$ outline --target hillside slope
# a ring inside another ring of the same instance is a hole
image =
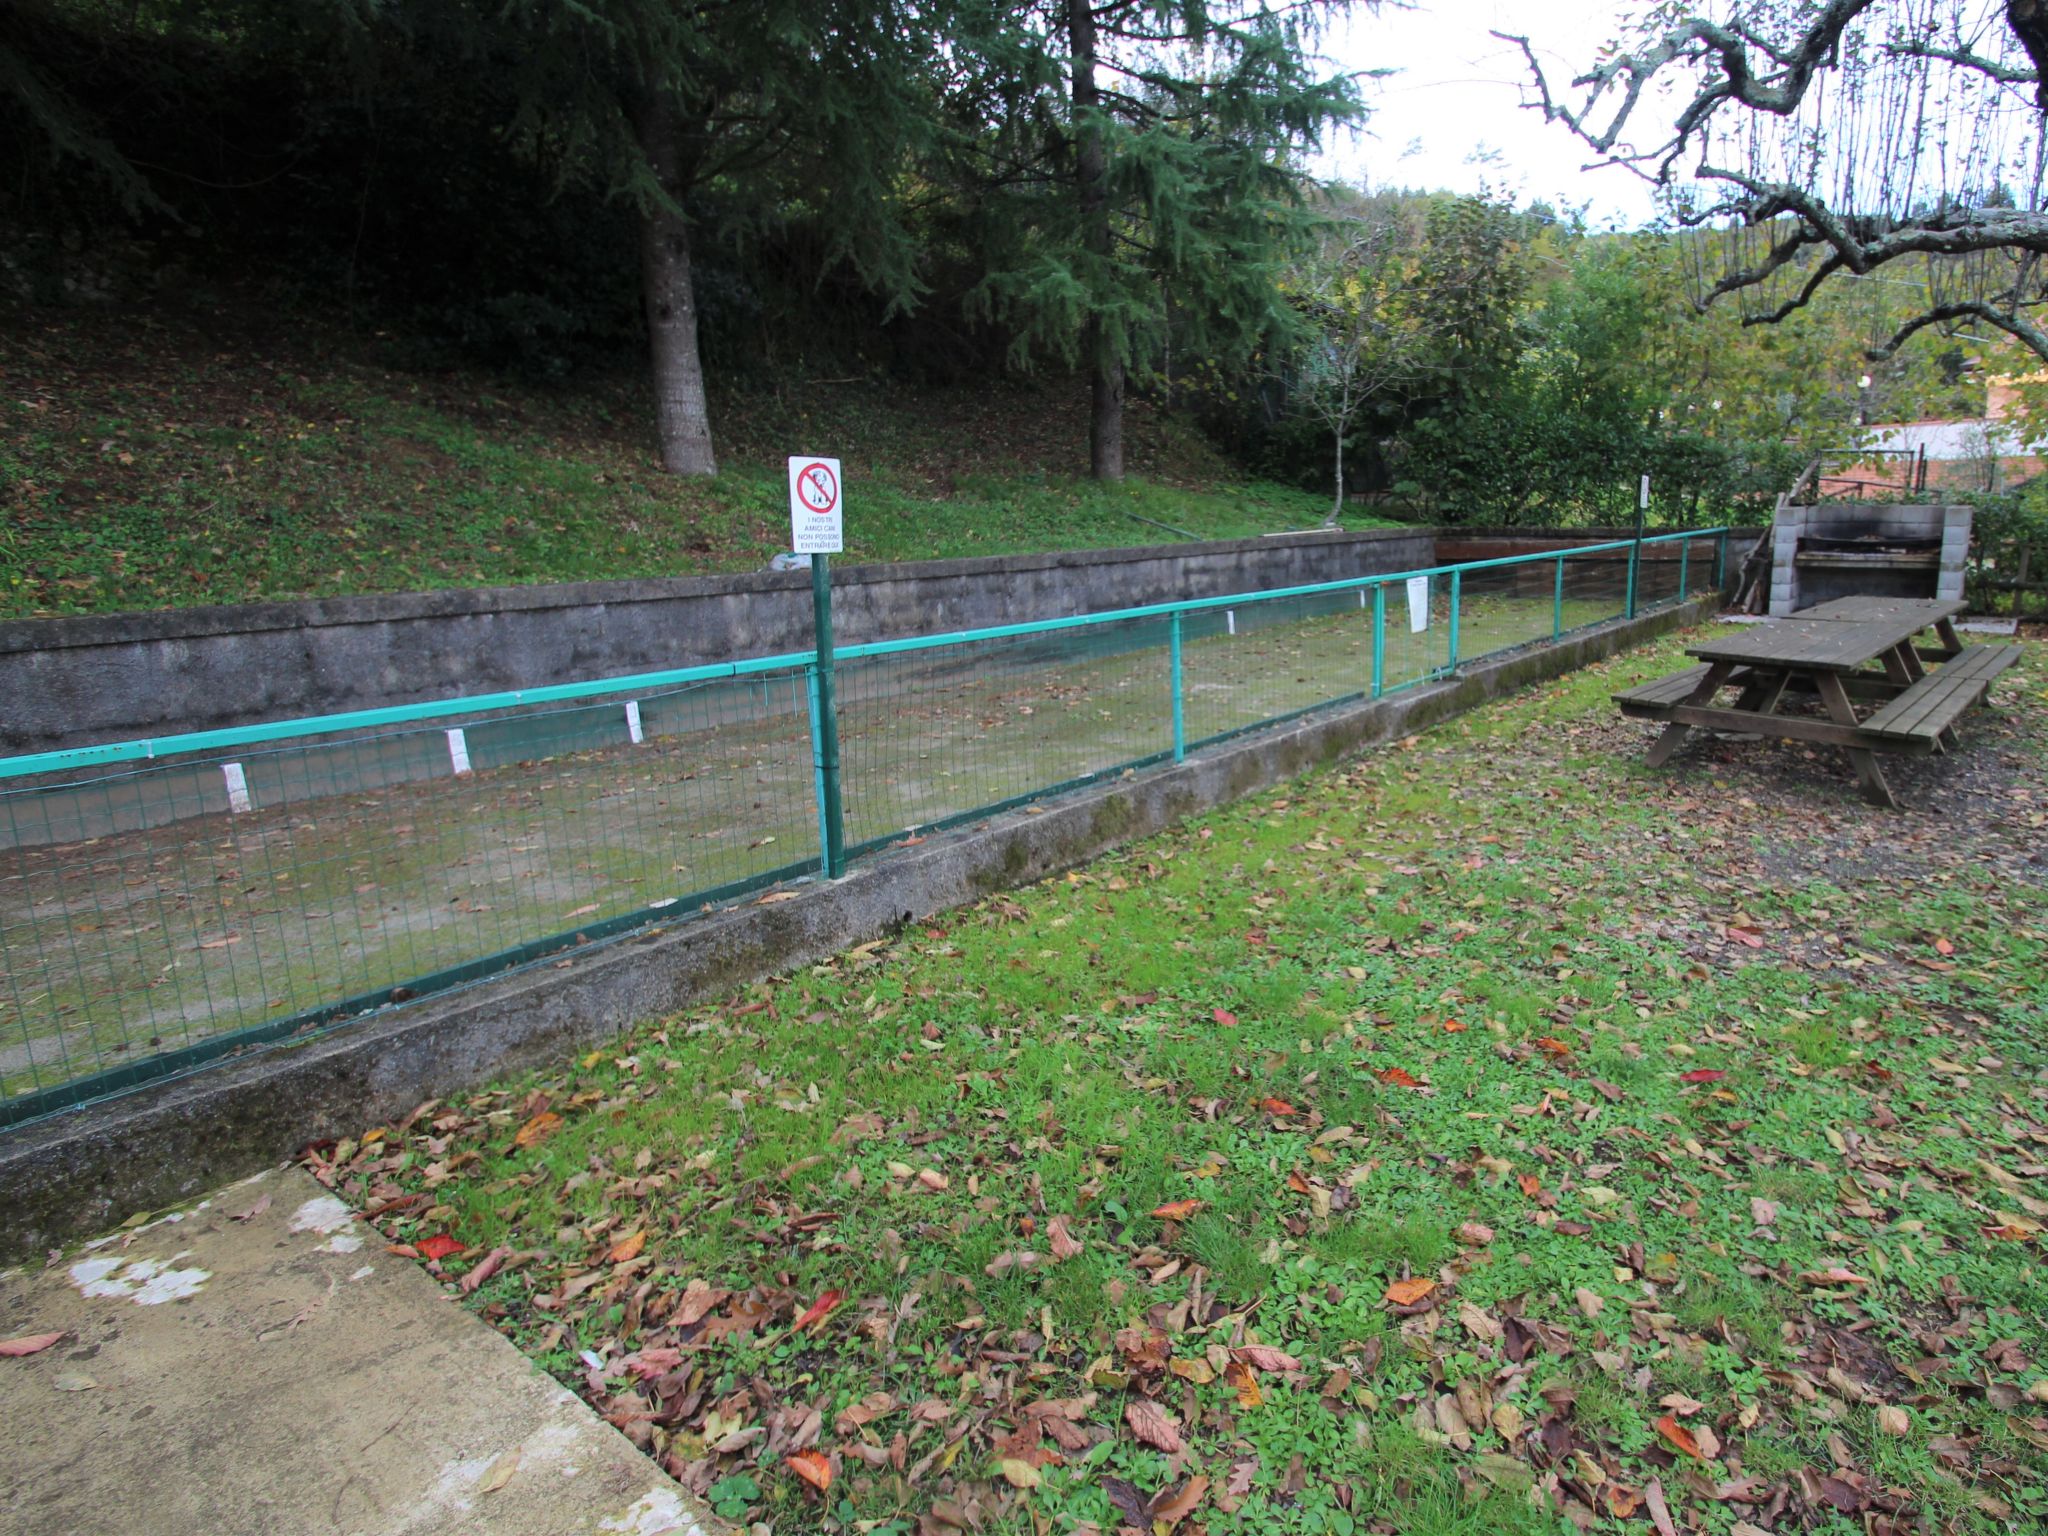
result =
[[[713,401],[725,471],[713,481],[681,481],[655,471],[638,382],[549,385],[470,372],[403,373],[384,360],[394,342],[237,307],[178,314],[15,309],[0,314],[0,617],[156,608],[298,596],[756,569],[787,542],[784,454],[837,454],[846,466],[848,560],[902,560],[1174,541],[1165,524],[1209,539],[1313,525],[1325,509],[1320,496],[1244,480],[1187,426],[1137,401],[1129,414],[1133,481],[1107,488],[1071,477],[1086,460],[1084,395],[1055,381],[924,392],[873,379],[791,379],[775,393],[726,393]]]

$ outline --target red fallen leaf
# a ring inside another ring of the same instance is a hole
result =
[[[1423,1085],[1404,1069],[1399,1066],[1378,1070],[1375,1075],[1381,1082],[1394,1086],[1412,1088],[1419,1088]]]
[[[1543,1036],[1536,1039],[1535,1044],[1539,1049],[1548,1054],[1560,1057],[1571,1054],[1571,1047],[1563,1041],[1551,1036]]]
[[[1541,1193],[1542,1185],[1539,1177],[1532,1174],[1525,1173],[1518,1175],[1518,1182],[1522,1192],[1527,1198],[1534,1198]]]
[[[832,1470],[828,1457],[817,1450],[803,1450],[790,1453],[784,1459],[786,1463],[802,1480],[822,1494],[828,1489],[832,1480]]]
[[[1706,1083],[1720,1081],[1728,1075],[1724,1070],[1708,1069],[1696,1069],[1680,1074],[1679,1081],[1687,1083]]]
[[[2034,1234],[2027,1229],[2012,1225],[1985,1226],[1980,1229],[1986,1239],[2019,1242],[2026,1242],[2031,1240]]]
[[[1762,948],[1764,944],[1763,932],[1754,928],[1732,925],[1724,929],[1728,937],[1750,948]]]
[[[1218,1006],[1212,1012],[1212,1017],[1217,1024],[1224,1027],[1236,1027],[1239,1021],[1234,1013]]]
[[[430,1261],[440,1261],[464,1250],[466,1245],[446,1232],[426,1238],[414,1245],[419,1256]]]
[[[1952,956],[1955,952],[1955,947],[1946,937],[1937,937],[1934,944],[1936,951],[1944,957]]]
[[[1260,1100],[1260,1108],[1277,1117],[1289,1116],[1298,1113],[1297,1108],[1286,1101],[1275,1097],[1268,1097]]]
[[[1183,1221],[1204,1207],[1205,1202],[1198,1199],[1185,1199],[1166,1203],[1150,1212],[1154,1217],[1169,1221]]]
[[[1660,1435],[1683,1454],[1698,1460],[1703,1460],[1697,1440],[1692,1431],[1678,1422],[1674,1416],[1667,1414],[1655,1420],[1653,1426]]]
[[[607,1261],[613,1264],[624,1263],[638,1256],[644,1247],[647,1239],[646,1228],[640,1228],[620,1239],[607,1250],[606,1257]]]
[[[52,1346],[67,1336],[66,1330],[42,1334],[17,1337],[0,1343],[0,1357],[23,1357],[35,1354]]]
[[[822,1293],[792,1325],[791,1332],[803,1331],[822,1321],[841,1304],[845,1294],[840,1288],[831,1288]],[[822,1489],[825,1485],[821,1483],[816,1485]]]
[[[1289,1190],[1297,1194],[1309,1194],[1312,1187],[1308,1181],[1297,1169],[1289,1173],[1286,1180],[1286,1185]]]
[[[1447,1033],[1460,1033],[1468,1031],[1468,1027],[1464,1022],[1454,1019],[1444,1020],[1442,1030]]]

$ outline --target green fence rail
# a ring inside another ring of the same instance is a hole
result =
[[[1320,708],[1424,684],[1474,660],[1718,587],[1726,566],[1726,529],[1621,541],[1369,577],[837,648],[835,687],[827,693],[807,652],[0,759],[0,1128],[203,1066],[250,1045],[334,1027],[386,1006],[498,975],[824,869],[826,829],[842,822],[846,857],[1155,762]],[[836,731],[837,793],[822,766]]]

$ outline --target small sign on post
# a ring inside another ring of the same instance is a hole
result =
[[[1427,629],[1429,621],[1430,599],[1430,578],[1426,576],[1408,578],[1406,587],[1411,633],[1420,633]]]
[[[843,516],[840,468],[838,459],[791,455],[788,459],[789,491],[793,553],[804,555],[839,553],[843,550]]]
[[[843,551],[843,500],[840,460],[810,455],[794,455],[787,458],[793,553],[809,558],[813,598],[815,651],[810,680],[812,729],[820,824],[821,874],[835,880],[844,872],[844,829],[840,782],[841,765],[837,726],[829,554]]]

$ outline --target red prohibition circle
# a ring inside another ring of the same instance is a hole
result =
[[[837,506],[839,489],[836,478],[830,466],[821,461],[814,461],[799,470],[796,479],[797,496],[804,507],[818,516],[828,516]]]

